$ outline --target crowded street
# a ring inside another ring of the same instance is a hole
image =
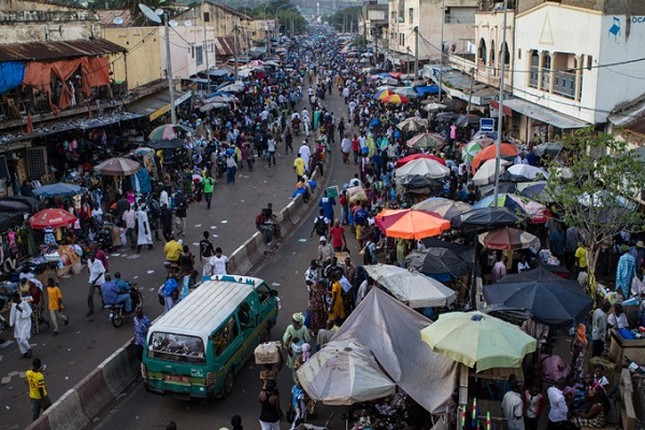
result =
[[[393,39],[403,46],[410,43],[388,18],[405,27],[423,10],[410,7],[407,24],[403,0],[397,0],[399,18],[390,5],[373,2],[329,14],[280,0],[238,10],[210,1],[195,5],[154,8],[138,3],[130,10],[88,12],[104,32],[90,50],[82,39],[68,42],[68,54],[50,53],[35,61],[21,51],[1,63],[9,115],[17,122],[0,134],[7,153],[0,163],[0,348],[0,429],[278,429],[605,430],[642,429],[645,396],[645,153],[632,134],[593,124],[589,116],[526,106],[522,91],[543,91],[579,104],[590,74],[608,65],[552,53],[552,57],[524,48],[532,70],[519,63],[507,70],[508,58],[524,41],[506,21],[520,22],[537,10],[556,7],[480,2],[478,8],[442,7],[440,53],[426,56],[420,48],[435,31],[414,27],[415,55],[395,53]],[[487,57],[486,36],[477,45],[450,43],[455,34],[472,32],[450,21],[450,8],[458,16],[472,13],[478,30],[503,17],[500,64]],[[495,68],[495,80],[465,66],[470,56]],[[29,90],[25,119],[10,106]],[[87,9],[64,6],[60,15],[74,21]],[[616,41],[623,36],[617,15],[608,31]],[[147,37],[130,27],[137,19],[150,25]],[[612,112],[607,121],[633,114]],[[161,50],[143,44],[152,36]],[[514,75],[527,72],[528,87]],[[555,71],[569,60],[574,68]],[[152,74],[139,66],[154,63]],[[505,77],[514,82],[506,95]],[[516,36],[509,53],[506,38]],[[643,60],[628,59],[614,68]],[[380,36],[393,40],[379,47]]]

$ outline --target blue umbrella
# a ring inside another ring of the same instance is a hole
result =
[[[417,86],[413,89],[420,95],[418,96],[431,95],[437,94],[439,93],[439,89],[437,85],[427,85],[423,86]]]
[[[77,185],[64,183],[58,183],[52,184],[39,187],[32,190],[33,195],[37,197],[53,197],[57,195],[64,197],[76,195],[86,191],[86,189]]]

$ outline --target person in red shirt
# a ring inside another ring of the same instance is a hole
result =
[[[354,164],[358,164],[359,155],[360,149],[360,144],[358,138],[356,134],[354,134],[352,142],[351,141],[352,145],[353,158]]]
[[[106,272],[109,272],[109,265],[108,258],[105,252],[99,247],[98,243],[94,243],[92,247],[92,249],[95,254],[95,258],[99,260],[103,265],[105,269]]]
[[[344,228],[340,224],[340,220],[336,219],[333,226],[330,230],[331,242],[333,248],[335,252],[341,252],[346,245],[346,241],[344,233]]]

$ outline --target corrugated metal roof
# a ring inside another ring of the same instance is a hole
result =
[[[234,46],[234,37],[230,36],[228,37],[215,37],[216,56],[233,56],[235,51]]]
[[[0,44],[0,61],[43,61],[90,56],[105,55],[120,52],[127,52],[126,48],[104,39],[87,40],[82,39],[67,41],[57,41]]]
[[[101,27],[128,27],[132,26],[133,22],[130,10],[126,9],[113,9],[111,10],[97,10],[96,12],[99,18],[100,23]],[[116,18],[120,18],[123,20],[120,25],[114,22]]]

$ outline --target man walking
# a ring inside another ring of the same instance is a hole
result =
[[[40,415],[41,411],[45,410],[52,404],[47,393],[45,385],[44,378],[41,367],[41,359],[35,358],[32,362],[32,369],[28,370],[25,375],[29,388],[29,395],[32,407],[32,420],[36,421]]]
[[[32,352],[30,342],[32,319],[31,320],[32,310],[29,304],[21,300],[21,297],[19,293],[14,293],[12,300],[13,300],[10,311],[10,326],[13,327],[14,332],[14,336],[18,345],[21,354],[23,358],[31,358]]]
[[[214,188],[213,178],[212,178],[210,173],[207,169],[205,176],[202,180],[203,191],[204,193],[204,198],[207,204],[207,210],[210,210],[211,206],[212,197]]]
[[[212,275],[227,275],[228,261],[229,261],[227,257],[223,255],[222,250],[219,246],[215,250],[215,255],[210,258],[209,262],[212,268]]]
[[[604,350],[607,331],[607,314],[611,308],[611,302],[605,301],[602,305],[593,312],[592,319],[592,358],[595,357],[600,356]]]
[[[510,390],[504,396],[502,402],[502,410],[507,422],[507,426],[508,430],[524,430],[524,421],[523,417],[524,413],[523,403],[517,378],[515,374],[511,374],[508,379]]]
[[[268,380],[265,386],[261,391],[259,395],[258,400],[261,405],[260,422],[261,430],[280,430],[280,421],[283,415],[280,405],[279,393],[276,384],[275,380]]]
[[[131,250],[136,249],[136,239],[135,235],[136,217],[136,213],[130,205],[122,215],[122,219],[125,224],[126,230],[126,236],[130,245]]]
[[[147,334],[151,324],[150,319],[144,315],[141,307],[138,307],[135,312],[135,316],[133,320],[134,328],[134,337],[135,355],[141,362],[143,357],[144,346]]]
[[[47,284],[48,302],[48,307],[50,315],[50,319],[53,329],[53,336],[57,336],[59,331],[58,324],[58,317],[63,320],[66,326],[69,322],[69,318],[62,314],[63,306],[63,302],[61,290],[56,283],[53,278],[48,278]]]
[[[569,410],[563,391],[566,385],[566,380],[560,377],[555,386],[548,387],[547,394],[550,406],[548,414],[548,421],[546,429],[549,430],[563,430],[567,428]]]
[[[97,259],[94,253],[90,255],[87,263],[89,272],[88,287],[88,295],[87,299],[88,311],[87,316],[94,314],[94,301],[93,299],[95,288],[99,288],[105,281],[105,274],[106,270],[100,260]]]

